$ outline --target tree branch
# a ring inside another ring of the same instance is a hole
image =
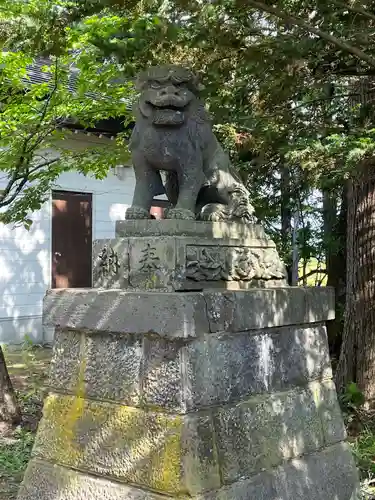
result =
[[[299,281],[303,281],[310,277],[315,275],[316,274],[322,274],[327,275],[328,273],[328,271],[324,269],[317,269],[309,272],[300,277],[299,276]]]
[[[22,176],[19,175],[21,169],[25,161],[28,142],[32,138],[29,136],[24,139],[20,155],[14,168],[14,172],[10,178],[6,187],[1,193],[0,198],[0,208],[2,205],[3,201],[10,193],[15,183],[19,180],[28,175],[28,169],[26,169],[25,174]]]
[[[44,104],[42,112],[38,122],[36,126],[35,131],[31,132],[28,139],[28,142],[37,134],[41,127],[45,118],[50,104],[52,99],[58,88],[58,60],[56,57],[54,72],[55,70],[54,79],[54,83],[52,88]],[[34,149],[41,141],[37,140],[34,146],[31,147],[29,151]]]
[[[375,68],[375,58],[372,57],[356,47],[349,44],[345,41],[319,29],[305,21],[292,15],[286,13],[275,7],[253,0],[246,0],[246,3],[250,6],[273,15],[289,23],[299,26],[323,39],[325,39],[344,51],[352,54],[369,65]]]
[[[38,164],[32,168],[28,166],[23,176],[17,176],[19,169],[15,168],[15,172],[9,181],[7,186],[0,195],[0,208],[2,207],[9,206],[16,198],[21,192],[24,187],[29,180],[31,175],[39,170],[49,166],[61,160],[60,156]],[[84,156],[87,154],[84,152],[78,154],[71,157],[73,160]],[[10,197],[9,195],[11,191],[17,181],[21,181]],[[9,197],[6,199],[7,195]]]
[[[337,0],[331,0],[333,4],[343,8],[345,10],[359,14],[371,20],[375,21],[375,15],[372,14],[368,12],[360,7],[351,6],[347,3],[342,2]]]
[[[340,94],[313,99],[300,104],[290,109],[291,111],[308,106],[315,103],[320,102],[328,101],[336,99],[343,98],[359,96],[361,94],[359,93],[343,93],[341,94]]]
[[[7,199],[6,198],[9,194],[16,181],[15,182],[12,178],[9,182],[7,187],[3,192],[1,196],[0,203],[0,207],[4,207],[7,206],[12,203],[17,196],[21,192],[28,180],[28,175],[21,180],[21,181],[12,195]]]
[[[58,157],[51,159],[37,165],[34,168],[30,169],[29,174],[32,174],[39,170],[43,168],[51,165],[61,160],[61,157]],[[76,158],[80,156],[81,155],[77,155],[72,158]]]
[[[28,154],[34,152],[37,148],[43,141],[45,139],[56,130],[56,126],[54,126],[44,131],[28,149],[27,152]]]
[[[8,184],[6,188],[1,195],[0,200],[0,208],[10,205],[16,198],[21,192],[27,183],[31,174],[34,173],[41,168],[51,165],[51,164],[56,162],[61,158],[57,158],[47,162],[46,162],[37,166],[32,169],[27,168],[23,177],[19,177],[15,179],[13,175]],[[9,195],[11,191],[17,180],[21,180],[10,197]]]
[[[6,187],[2,192],[0,196],[0,207],[6,206],[12,203],[21,191],[27,182],[31,173],[42,167],[47,166],[58,160],[46,162],[36,167],[30,171],[30,163],[32,155],[35,150],[40,144],[55,128],[49,129],[43,133],[37,139],[29,148],[30,141],[37,135],[42,125],[45,118],[53,96],[58,88],[58,61],[56,57],[55,66],[55,72],[54,85],[45,103],[36,127],[34,131],[29,133],[27,137],[25,137],[17,164],[14,168],[14,172],[10,178]],[[9,197],[12,190],[17,181],[20,181],[13,194]],[[20,176],[20,171],[23,166],[26,163],[24,172]]]
[[[295,110],[306,107],[319,102],[323,102],[341,98],[353,97],[361,95],[360,93],[343,93],[341,94],[313,99],[300,104],[294,107],[290,107],[289,110],[292,114]],[[280,115],[280,113],[273,113],[275,114],[264,115],[265,118],[271,118],[276,117]],[[242,122],[248,120],[249,118],[248,116],[238,117],[238,121]],[[247,130],[251,131],[251,129]]]

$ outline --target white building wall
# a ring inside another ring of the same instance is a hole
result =
[[[43,296],[51,285],[51,254],[52,204],[51,199],[40,210],[32,215],[33,223],[29,232],[21,227],[13,227],[0,224],[0,343],[20,343],[27,336],[34,342],[51,341],[51,337],[46,339],[41,325]],[[120,177],[110,173],[105,180],[97,180],[73,172],[65,173],[60,177],[54,188],[60,190],[92,193],[92,209],[93,239],[115,237],[115,221],[124,218],[126,209],[131,202],[135,183],[133,169],[129,167],[119,167]],[[0,180],[0,189],[3,187]]]

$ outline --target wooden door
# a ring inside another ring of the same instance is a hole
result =
[[[52,288],[83,288],[92,286],[92,194],[62,191],[52,191],[52,198],[53,209],[52,218]]]

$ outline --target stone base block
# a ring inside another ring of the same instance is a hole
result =
[[[339,444],[330,448],[289,462],[280,467],[258,474],[247,480],[243,480],[221,488],[193,497],[185,495],[177,497],[181,500],[193,499],[198,500],[355,500],[359,499],[358,480],[350,450],[346,444]],[[146,490],[139,489],[122,483],[100,478],[34,458],[29,465],[18,498],[24,500],[165,500],[169,497]]]
[[[345,444],[341,443],[316,453],[292,460],[283,465],[272,470],[265,471],[247,480],[239,481],[217,491],[211,492],[198,497],[199,500],[359,500],[358,477],[353,460],[350,448]]]
[[[119,333],[120,334],[144,334],[153,333],[159,337],[171,339],[199,337],[206,333],[217,333],[221,332],[234,333],[291,325],[306,325],[312,323],[319,323],[334,319],[334,294],[332,288],[292,287],[269,289],[258,289],[246,291],[218,291],[169,293],[139,292],[123,290],[64,289],[49,290],[44,300],[43,315],[43,325],[79,330]]]
[[[34,456],[75,469],[172,495],[192,495],[220,487],[219,467],[215,449],[212,416],[208,413],[177,415],[129,407],[106,402],[93,401],[74,396],[67,396],[50,394],[46,401],[33,452]]]
[[[345,443],[346,435],[333,381],[324,322],[332,316],[333,297],[330,289],[277,288],[236,292],[134,292],[122,290],[61,290],[48,292],[44,306],[44,322],[57,328],[50,377],[50,388],[33,450],[33,457],[20,492],[19,500],[121,499],[157,500],[163,498],[217,500],[355,500],[356,472],[349,449]]]
[[[119,335],[57,329],[54,353],[51,365],[50,382],[52,389],[73,395],[82,394],[87,398],[152,409],[157,408],[183,414],[187,412],[223,404],[241,402],[255,395],[285,392],[297,386],[302,388],[313,381],[332,378],[324,325],[300,327],[286,327],[275,329],[266,329],[261,332],[240,332],[232,338],[218,334],[207,334],[197,339],[182,339],[170,340],[151,335]],[[325,400],[328,393],[318,394]],[[320,386],[313,389],[322,391]],[[331,389],[335,397],[335,387]]]
[[[117,238],[110,240],[96,240],[93,246],[93,287],[138,289],[143,290],[200,290],[206,288],[246,289],[254,287],[281,286],[286,284],[286,270],[278,255],[274,244],[266,235],[262,227],[255,225],[246,226],[241,224],[220,222],[214,223],[183,220],[139,220],[135,221],[118,221],[116,227]]]
[[[195,496],[251,477],[264,470],[268,471],[297,457],[310,454],[343,441],[346,437],[332,382],[328,381],[323,383],[313,382],[306,388],[268,395],[253,397],[239,404],[227,404],[189,413],[183,415],[121,405],[74,396],[50,394],[46,401],[33,452],[34,457],[88,473],[134,485],[151,491],[178,496],[184,495]]]
[[[146,491],[127,485],[93,476],[44,461],[36,459],[32,459],[27,469],[23,482],[18,495],[18,499],[25,500],[140,500],[165,500],[166,497]]]

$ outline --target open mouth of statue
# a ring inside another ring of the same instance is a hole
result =
[[[180,111],[184,108],[182,106],[168,105],[164,106],[157,106],[161,109],[169,110],[174,111]]]
[[[153,108],[163,110],[178,111],[182,111],[184,108],[184,106],[180,106],[171,104],[156,104],[148,102],[148,104],[152,106]]]

